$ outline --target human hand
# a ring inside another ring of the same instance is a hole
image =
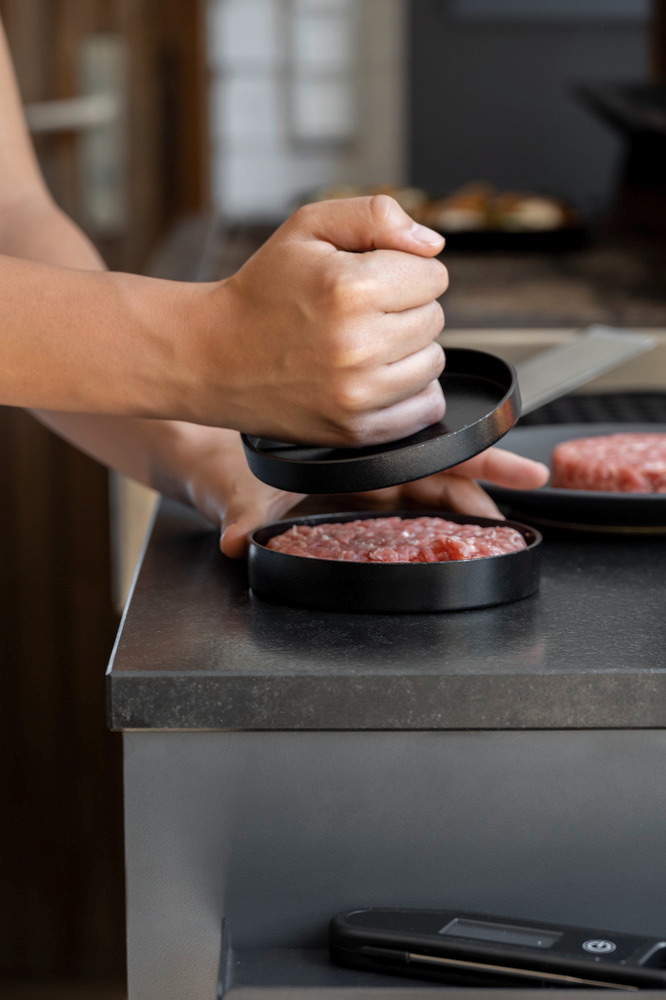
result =
[[[443,249],[443,238],[414,222],[391,197],[382,195],[308,205],[295,212],[238,272],[213,291],[224,326],[225,400],[220,402],[232,415],[224,424],[251,433],[283,440],[338,446],[355,446],[400,439],[441,419],[445,406],[438,378],[444,367],[444,350],[434,341],[443,328],[443,313],[437,299],[447,289],[448,277],[445,267],[434,257]]]
[[[303,496],[282,491],[264,484],[251,473],[247,465],[239,435],[225,430],[197,429],[199,441],[206,435],[208,443],[204,450],[198,445],[197,459],[193,464],[187,492],[190,500],[206,517],[221,528],[220,548],[227,556],[238,557],[246,554],[249,534],[261,525],[282,518]],[[395,509],[404,500],[414,501],[426,508],[454,511],[480,517],[502,517],[494,503],[475,481],[474,476],[514,489],[534,489],[545,484],[549,474],[546,466],[498,448],[491,448],[457,467],[414,482],[358,495],[362,499],[391,505]]]
[[[303,499],[303,495],[286,492],[263,483],[249,469],[239,433],[231,430],[180,424],[178,429],[181,442],[174,462],[174,450],[170,448],[168,461],[169,473],[155,483],[156,487],[190,503],[221,530],[220,547],[225,554],[232,557],[242,557],[247,551],[249,534],[262,525],[281,518],[292,507]]]
[[[492,447],[451,469],[401,485],[364,493],[358,495],[368,499],[390,503],[395,506],[404,500],[415,502],[426,508],[441,508],[474,516],[496,518],[504,517],[491,498],[475,480],[479,479],[512,489],[529,490],[541,487],[548,481],[550,470],[542,463],[533,461],[498,447]]]

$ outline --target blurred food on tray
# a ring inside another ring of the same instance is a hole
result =
[[[303,203],[322,201],[335,199],[359,197],[374,194],[388,194],[396,200],[406,212],[416,218],[425,208],[431,200],[428,194],[424,190],[414,187],[385,184],[380,186],[344,185],[327,186],[313,192],[303,199]]]
[[[475,182],[463,186],[445,197],[435,197],[420,188],[387,184],[374,187],[355,185],[328,186],[312,193],[305,201],[317,201],[385,193],[395,198],[404,209],[418,221],[444,234],[520,234],[548,233],[577,229],[581,226],[581,220],[575,208],[564,200],[540,193],[500,191],[486,182]]]

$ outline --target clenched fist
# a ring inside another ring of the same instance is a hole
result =
[[[438,378],[444,367],[444,351],[435,341],[443,327],[443,311],[437,300],[448,287],[447,269],[435,258],[445,243],[436,233],[416,224],[390,196],[377,196],[312,204],[297,210],[235,275],[208,292],[219,312],[219,326],[211,322],[210,365],[220,364],[225,397],[219,404],[227,414],[226,425],[251,433],[284,440],[339,446],[357,446],[403,438],[439,420],[446,409]]]

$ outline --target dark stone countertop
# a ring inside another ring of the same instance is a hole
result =
[[[666,727],[666,536],[581,535],[569,532],[545,537],[541,588],[537,595],[513,604],[466,612],[418,615],[359,615],[303,610],[264,603],[248,591],[246,564],[225,559],[218,550],[217,534],[198,514],[173,502],[163,500],[121,629],[108,676],[109,721],[114,729],[219,729],[230,730],[620,728]],[[327,498],[329,511],[342,509],[338,498]]]

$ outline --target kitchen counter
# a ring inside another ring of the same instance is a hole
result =
[[[465,612],[418,615],[356,615],[282,607],[262,601],[248,592],[246,565],[224,558],[218,550],[216,533],[197,514],[172,502],[161,505],[109,673],[110,723],[116,729],[217,729],[234,730],[426,729],[625,728],[666,726],[666,633],[665,596],[666,536],[545,534],[541,589],[536,595],[513,604]],[[355,509],[348,498],[307,504],[307,510]]]
[[[219,555],[216,533],[197,515],[171,502],[162,502],[127,610],[109,673],[109,718],[124,740],[129,1000],[213,1000],[217,996],[272,999],[297,993],[310,1000],[406,1000],[416,988],[457,1000],[486,994],[336,970],[326,960],[326,926],[332,914],[366,905],[445,907],[664,936],[662,885],[666,879],[666,821],[662,806],[666,788],[665,537],[550,536],[546,540],[540,593],[514,604],[460,613],[403,616],[327,614],[262,603],[248,592],[245,566]],[[542,992],[525,990],[524,1000],[535,1000]]]
[[[162,500],[130,598],[108,675],[109,722],[123,732],[129,1000],[283,1000],[406,1000],[425,990],[436,1000],[489,1000],[491,991],[451,988],[337,970],[326,959],[326,928],[332,914],[369,905],[454,908],[664,937],[663,886],[666,882],[666,693],[665,536],[546,535],[540,592],[516,604],[442,615],[372,616],[313,612],[267,604],[249,594],[245,566],[220,556],[215,532],[195,512]],[[446,333],[444,343],[486,347],[514,361],[570,337],[572,331]],[[663,389],[666,382],[666,338],[661,334],[657,349],[595,382],[595,389]],[[307,504],[340,510],[349,500],[330,498]],[[579,992],[553,990],[551,997],[572,1000]],[[520,997],[535,1000],[544,992],[525,988]]]

